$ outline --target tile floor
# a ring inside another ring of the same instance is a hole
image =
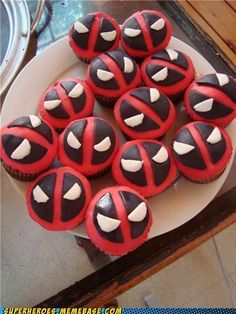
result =
[[[32,306],[47,298],[92,272],[93,268],[83,250],[78,247],[70,234],[63,232],[54,233],[45,231],[39,227],[28,217],[25,205],[11,185],[7,176],[3,170],[1,178],[1,229],[2,241],[1,252],[2,256],[1,271],[1,306]],[[232,225],[214,238],[205,243],[193,251],[122,295],[118,297],[119,305],[125,307],[138,307],[147,306],[143,298],[151,294],[158,307],[236,307],[236,225]]]

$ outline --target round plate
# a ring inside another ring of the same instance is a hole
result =
[[[65,37],[50,46],[30,61],[18,76],[12,85],[9,91],[4,104],[2,112],[2,123],[5,124],[9,119],[16,118],[23,115],[33,114],[37,112],[37,105],[41,96],[48,86],[56,80],[71,77],[78,77],[83,79],[87,65],[81,62],[72,52],[68,44],[68,38]],[[206,184],[195,184],[187,180],[181,176],[177,182],[161,194],[149,199],[150,205],[153,211],[153,224],[149,234],[149,238],[165,233],[178,227],[188,221],[199,213],[215,196],[223,184],[230,170],[233,160],[233,156],[225,171],[216,181]],[[172,37],[169,47],[184,52],[190,56],[196,69],[196,76],[215,72],[214,68],[196,51],[188,45],[177,39]],[[171,137],[178,128],[189,120],[183,109],[182,103],[177,106],[177,118],[174,125],[165,137],[163,141],[169,143]],[[124,138],[114,122],[113,111],[96,103],[94,113],[94,115],[102,117],[106,119],[117,129],[121,142],[125,142]],[[101,178],[92,181],[92,188],[94,193],[104,187],[110,186],[115,184],[110,173]],[[24,197],[28,183],[18,181],[10,177],[12,183],[19,193]],[[227,128],[235,148],[236,138],[236,119]],[[83,237],[87,237],[83,223],[70,232]]]

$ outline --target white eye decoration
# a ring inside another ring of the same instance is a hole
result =
[[[170,59],[173,61],[178,59],[178,54],[179,56],[178,52],[174,51],[176,50],[170,49],[166,49],[166,51]]]
[[[98,224],[102,231],[107,232],[111,232],[117,229],[119,226],[121,222],[120,220],[108,217],[103,215],[99,213],[98,212],[97,219]]]
[[[121,161],[121,165],[124,170],[130,172],[136,172],[140,170],[142,168],[143,164],[143,160],[135,160],[123,159],[122,157]]]
[[[69,93],[68,96],[72,98],[76,98],[80,96],[84,91],[84,90],[83,86],[79,83],[77,83]]]
[[[144,114],[142,113],[139,114],[134,116],[126,119],[124,121],[125,124],[131,127],[135,127],[141,124],[142,124],[144,118]]]
[[[162,69],[156,73],[152,76],[152,79],[156,81],[156,82],[165,80],[167,78],[168,74],[168,68],[166,67]]]
[[[173,148],[175,152],[179,155],[184,155],[188,153],[194,149],[195,149],[195,147],[191,145],[175,141],[173,145]]]
[[[132,72],[134,68],[134,64],[133,64],[132,60],[127,57],[125,57],[123,58],[124,62],[124,72],[126,73],[130,73]]]
[[[137,37],[141,32],[141,30],[137,29],[127,28],[126,27],[124,31],[125,35],[127,35],[129,37]]]
[[[229,83],[229,77],[227,75],[219,73],[217,73],[216,76],[218,80],[220,86],[223,86]]]
[[[215,127],[211,134],[210,135],[207,139],[207,142],[211,144],[215,144],[221,141],[222,137],[221,133],[218,127]]]
[[[33,190],[32,193],[33,191],[33,196],[35,201],[38,203],[46,203],[49,199],[49,198],[46,194],[41,188],[38,184]]]
[[[97,71],[97,76],[100,80],[105,81],[111,80],[114,76],[114,74],[108,71],[103,70],[99,69]]]
[[[35,128],[39,126],[40,124],[41,126],[41,119],[38,117],[34,115],[29,115],[30,122],[32,126],[33,127]]]
[[[48,101],[44,101],[44,107],[45,109],[50,111],[51,110],[55,109],[57,107],[61,104],[61,101],[59,100],[50,100]]]
[[[134,222],[138,222],[143,221],[146,216],[147,212],[147,207],[145,203],[146,202],[143,202],[139,204],[128,216],[128,220]]]
[[[81,143],[79,141],[75,136],[72,131],[70,131],[67,137],[67,144],[71,147],[75,149],[79,149],[81,147]]]
[[[81,188],[78,183],[75,183],[63,197],[64,199],[71,200],[75,200],[79,198],[81,194]]]
[[[195,111],[200,112],[207,112],[211,110],[212,108],[214,99],[212,98],[205,100],[195,105],[194,106]]]
[[[100,143],[99,143],[95,145],[94,144],[94,149],[99,152],[103,152],[108,150],[111,146],[111,141],[109,137],[104,138]]]
[[[151,25],[151,29],[158,31],[164,28],[165,24],[165,22],[163,18],[160,18],[160,19],[156,21],[156,22]]]
[[[114,31],[104,32],[100,33],[101,36],[104,40],[109,41],[113,41],[116,37],[116,30],[112,30]]]
[[[89,29],[80,22],[78,21],[77,20],[74,24],[74,29],[79,33],[85,33],[89,32]]]
[[[156,155],[152,157],[152,160],[156,162],[157,163],[164,163],[167,159],[168,161],[168,153],[165,147],[162,146],[161,148]]]
[[[26,139],[24,139],[19,146],[15,149],[11,155],[11,158],[16,160],[20,160],[29,155],[31,151],[31,146],[28,140]]]
[[[155,88],[150,88],[150,99],[152,103],[157,101],[160,97],[160,95],[159,91]]]

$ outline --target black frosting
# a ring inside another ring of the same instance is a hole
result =
[[[210,75],[206,75],[196,81],[200,85],[207,85],[215,87],[220,90],[224,92],[226,94],[235,102],[236,102],[236,82],[229,76],[228,75],[229,81],[230,82],[222,86],[221,87],[217,78],[216,74],[208,74]]]
[[[207,142],[207,139],[210,135],[214,129],[214,127],[210,125],[203,123],[200,122],[195,124],[195,127],[199,132],[202,138],[205,142],[213,164],[217,163],[223,156],[225,154],[226,150],[226,143],[222,133],[222,139],[218,143],[212,144]]]
[[[135,108],[132,104],[125,100],[122,100],[120,107],[120,114],[123,121],[128,118],[132,117],[136,115],[141,114],[141,112]],[[150,130],[155,130],[160,128],[160,126],[153,120],[146,115],[144,113],[144,118],[142,124],[139,125],[134,127],[126,126],[133,130],[137,132],[142,132]]]
[[[155,185],[159,186],[161,184],[165,181],[169,173],[170,166],[170,162],[169,157],[165,162],[161,163],[158,163],[152,160],[153,157],[158,153],[162,146],[162,145],[149,142],[143,142],[142,145],[146,151],[149,157],[149,159],[151,163],[152,168],[154,177]]]
[[[105,162],[109,159],[112,154],[114,150],[116,140],[114,132],[112,128],[106,121],[99,119],[95,119],[94,126],[94,145],[98,144],[107,137],[109,137],[111,142],[111,147],[106,151],[102,152],[96,151],[94,148],[93,151],[92,164],[100,164]]]
[[[126,45],[135,50],[147,51],[147,49],[146,45],[142,31],[141,32],[138,36],[134,37],[130,37],[126,35],[124,31],[126,29],[124,28],[129,28],[134,29],[141,30],[140,26],[136,18],[134,17],[130,17],[127,22],[123,25],[122,30],[122,37]]]
[[[18,118],[11,123],[7,126],[8,128],[17,127],[24,127],[35,130],[37,132],[40,134],[51,144],[53,143],[53,136],[52,132],[50,128],[46,123],[41,120],[41,124],[39,126],[35,127],[33,127],[30,121],[29,116],[26,116]]]
[[[73,26],[72,33],[72,37],[74,41],[77,45],[80,48],[84,50],[88,49],[89,38],[90,36],[90,31],[85,33],[78,33]],[[95,17],[95,15],[90,14],[85,16],[78,20],[82,23],[82,24],[90,30],[91,28],[91,26]]]
[[[187,144],[191,145],[195,147],[193,150],[188,153],[183,155],[178,155],[173,149],[176,158],[177,160],[186,166],[197,169],[205,169],[206,167],[205,163],[203,159],[200,151],[196,142],[192,136],[188,128],[183,128],[178,134],[175,138],[174,140],[178,142]]]
[[[97,217],[98,213],[102,214],[103,215],[114,219],[118,219],[117,211],[114,202],[110,193],[107,193],[101,197],[97,202],[94,209],[93,214],[93,221],[96,228],[98,232],[101,236],[102,237],[110,241],[117,243],[121,243],[124,241],[120,227],[119,227],[115,230],[110,232],[106,232],[102,231],[97,221]]]
[[[158,52],[156,52],[153,56],[152,54],[152,59],[159,59],[167,61],[182,68],[186,70],[188,69],[188,62],[186,58],[181,52],[177,51],[176,51],[178,54],[178,58],[175,60],[171,60],[166,50],[162,50]]]
[[[98,69],[107,71],[111,72],[105,63],[99,57],[92,59],[90,70],[90,76],[93,82],[99,87],[105,89],[113,90],[114,89],[118,89],[119,87],[119,85],[115,77],[107,81],[101,81],[97,76],[97,71]]]
[[[73,108],[75,112],[76,113],[77,113],[83,110],[84,107],[86,102],[86,94],[84,90],[83,92],[79,97],[73,98],[74,97],[69,97],[70,100],[72,104]],[[77,85],[77,83],[73,81],[63,81],[61,84],[62,88],[63,87],[67,94],[69,94],[72,89]]]
[[[64,140],[64,149],[66,153],[71,159],[79,164],[81,164],[83,161],[83,145],[84,145],[83,141],[83,137],[85,126],[86,128],[87,121],[86,119],[82,119],[82,120],[77,121],[70,126],[65,133]],[[68,145],[67,141],[67,137],[70,132],[71,130],[75,136],[79,141],[81,143],[81,147],[79,149],[75,149]]]
[[[47,151],[47,149],[42,146],[38,144],[28,140],[31,146],[30,154],[26,156],[22,159],[16,160],[19,163],[23,164],[27,164],[39,161],[40,160],[46,155]],[[12,135],[8,134],[10,135],[3,135],[2,138],[2,144],[5,151],[8,157],[13,160],[11,157],[11,155],[18,146],[23,142],[24,138],[18,136]]]
[[[209,96],[204,95],[204,94],[199,92],[195,90],[192,90],[190,93],[189,98],[190,106],[191,106],[193,111],[194,111],[200,116],[206,119],[215,119],[224,117],[232,113],[233,109],[229,107],[228,107],[222,103],[217,101],[218,100],[213,100],[212,110],[205,112],[196,111],[194,108],[195,105],[205,100],[209,99]]]
[[[123,175],[131,182],[139,186],[146,186],[147,184],[145,172],[144,167],[142,167],[139,171],[135,172],[133,172],[125,171],[120,162],[120,168]],[[141,160],[141,158],[137,145],[132,145],[132,146],[125,150],[121,158],[125,159],[134,160]]]
[[[85,191],[82,183],[80,179],[72,174],[70,173],[65,173],[64,176],[63,181],[62,192],[62,196],[61,202],[62,200],[61,215],[61,220],[65,222],[70,220],[77,216],[79,214],[85,203]],[[81,193],[79,198],[74,200],[69,200],[62,197],[73,187],[72,186],[77,183],[80,187],[81,189]]]
[[[164,86],[173,85],[178,82],[184,79],[185,77],[183,74],[172,69],[168,68],[168,74],[166,79],[158,82],[153,79],[152,80],[152,76],[166,67],[154,64],[148,63],[146,69],[147,74],[152,81],[156,84]]]
[[[68,119],[70,117],[61,104],[55,108],[51,110],[47,110],[47,111],[50,115],[55,117],[57,118],[64,119]],[[55,88],[52,88],[46,95],[44,101],[56,100],[60,100],[60,98]]]
[[[150,95],[150,89],[148,88],[142,87],[136,89],[129,93],[132,95],[132,96],[146,103],[154,112],[158,114],[162,121],[165,121],[168,117],[170,108],[169,101],[167,98],[167,97],[160,93],[160,96],[158,100],[154,102],[151,102]]]
[[[116,36],[115,39],[111,41],[107,41],[102,38],[101,33],[104,32],[109,32],[115,30],[116,30],[114,26],[110,21],[105,18],[102,18],[100,23],[100,27],[97,39],[94,50],[97,52],[103,52],[111,48],[112,48],[113,45],[116,39]]]
[[[161,29],[162,30],[157,31],[149,27],[153,24],[161,18],[162,17],[158,17],[156,14],[150,13],[142,13],[143,16],[148,27],[150,31],[150,35],[152,42],[152,44],[154,47],[159,45],[163,42],[166,37],[167,32],[166,25]]]
[[[30,200],[33,211],[37,214],[38,217],[50,223],[53,222],[53,201],[54,191],[55,185],[56,175],[57,174],[53,173],[43,177],[34,187],[34,188],[38,185],[45,193],[49,198],[46,203],[38,203],[38,202],[34,200],[33,192],[31,192]]]
[[[134,194],[130,192],[124,191],[119,191],[119,193],[125,208],[127,212],[127,216],[140,204],[144,201],[141,198]],[[134,239],[138,237],[143,234],[144,231],[148,224],[149,218],[149,213],[147,210],[147,213],[145,217],[142,221],[138,222],[134,222],[130,221],[129,222],[131,230],[131,237]]]

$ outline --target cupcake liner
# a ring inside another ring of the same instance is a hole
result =
[[[90,58],[86,58],[81,56],[77,56],[78,58],[79,59],[83,62],[87,64],[88,64],[92,61],[91,60]]]
[[[98,179],[110,172],[111,168],[111,166],[109,166],[103,170],[98,172],[96,174],[89,176],[85,176],[90,180]]]
[[[224,167],[223,171],[222,171],[218,174],[216,176],[205,179],[198,179],[192,178],[185,176],[187,179],[194,183],[196,183],[203,184],[212,182],[219,178],[223,173],[225,169]]]
[[[119,97],[106,97],[96,94],[95,95],[96,99],[98,100],[101,105],[111,108],[113,108],[115,104]]]
[[[41,172],[31,174],[25,173],[23,173],[8,166],[3,162],[2,163],[2,164],[5,169],[8,173],[10,175],[14,178],[21,181],[33,181]]]

